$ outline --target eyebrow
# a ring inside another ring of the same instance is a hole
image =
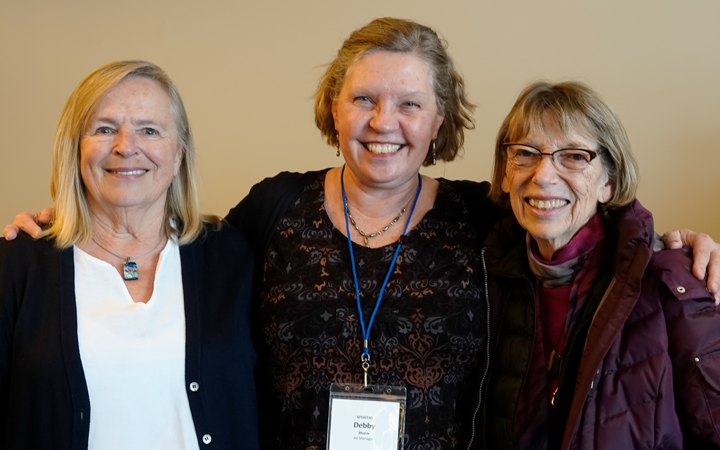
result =
[[[584,144],[574,141],[570,141],[557,147],[558,150],[563,149],[589,149],[589,147]],[[516,143],[519,145],[524,145],[534,147],[540,149],[543,147],[534,141],[522,140]]]
[[[114,126],[117,126],[118,124],[115,120],[111,118],[102,117],[98,117],[96,118],[91,118],[88,122],[88,124],[102,123],[106,123],[110,124]]]
[[[161,126],[161,124],[153,120],[147,119],[143,119],[135,122],[133,123],[137,126],[140,126],[151,125],[159,127]]]
[[[101,123],[106,123],[114,126],[118,126],[120,124],[112,118],[104,117],[99,117],[89,121],[88,124]],[[141,119],[132,123],[135,126],[142,126],[151,125],[159,127],[163,126],[159,123],[150,119]]]
[[[430,93],[418,90],[410,90],[412,91],[408,91],[402,94],[404,96],[412,96],[416,95],[420,96],[427,97],[431,95]]]
[[[369,95],[375,91],[365,86],[350,86],[348,91],[351,96],[362,95]],[[417,96],[425,98],[430,97],[432,93],[419,90],[407,90],[409,91],[402,92],[397,95],[398,98],[403,98]]]

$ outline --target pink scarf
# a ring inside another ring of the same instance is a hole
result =
[[[603,255],[604,228],[600,214],[596,213],[571,240],[567,245],[555,252],[551,261],[544,260],[539,253],[537,243],[528,235],[527,239],[528,259],[531,270],[538,280],[539,284],[537,304],[538,314],[537,341],[542,344],[542,350],[535,348],[544,356],[547,370],[546,379],[549,390],[548,394],[551,401],[558,384],[558,366],[568,338],[574,332],[585,302],[588,297],[600,268]],[[563,318],[563,311],[567,311]]]

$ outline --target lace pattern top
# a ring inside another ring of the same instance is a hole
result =
[[[369,384],[404,386],[408,389],[404,448],[430,450],[454,448],[463,435],[461,430],[471,419],[464,409],[478,393],[465,390],[467,380],[484,364],[487,312],[482,276],[479,238],[470,225],[468,212],[459,193],[441,179],[435,205],[405,238],[371,331],[369,346],[371,361]],[[264,348],[259,353],[265,356],[260,363],[272,388],[269,403],[264,406],[271,416],[275,448],[294,449],[325,449],[328,420],[329,387],[331,383],[363,383],[363,371],[361,367],[362,340],[347,238],[333,226],[324,208],[323,173],[292,202],[271,241],[265,260],[260,313]],[[353,244],[364,318],[367,325],[397,244],[371,249]]]

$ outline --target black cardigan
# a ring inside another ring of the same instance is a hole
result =
[[[11,242],[0,240],[0,448],[35,449],[87,449],[91,408],[78,347],[73,255],[72,249],[57,250],[49,240],[34,241],[24,234]],[[252,271],[252,254],[250,246],[241,233],[226,224],[218,231],[209,231],[192,243],[180,247],[186,323],[186,360],[185,369],[186,389],[200,449],[250,449],[258,447],[257,434],[256,399],[253,377],[256,356],[250,341],[250,302]],[[198,382],[199,389],[189,389],[192,382]]]

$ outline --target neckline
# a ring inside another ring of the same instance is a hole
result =
[[[77,245],[73,245],[73,249],[80,252],[88,257],[92,260],[97,261],[101,263],[109,266],[115,268],[112,264],[94,256],[87,252],[83,250]],[[169,237],[165,245],[159,254],[160,259],[159,260],[158,265],[164,256],[168,253],[171,243],[177,246],[177,241],[175,237]]]
[[[155,269],[155,278],[153,282],[153,290],[147,302],[136,302],[131,295],[123,277],[117,272],[117,268],[111,264],[86,252],[76,245],[73,245],[73,251],[79,252],[79,255],[94,264],[101,267],[102,270],[112,271],[117,277],[117,281],[120,283],[122,291],[129,303],[133,305],[144,305],[148,308],[158,302],[156,298],[158,278],[157,274],[159,273],[170,251],[179,251],[179,246],[175,237],[170,237],[167,241],[159,256],[157,265]]]
[[[446,193],[442,192],[446,185],[446,180],[443,178],[434,179],[439,183],[433,206],[428,210],[414,227],[408,229],[403,241],[403,245],[405,246],[414,241],[415,231],[427,219],[429,215],[436,213],[439,198]],[[384,246],[367,248],[364,245],[352,242],[354,251],[359,248],[363,251],[371,252],[386,251],[390,247],[394,248],[398,241],[394,241]],[[339,237],[346,241],[347,236],[338,228],[334,224],[324,206],[322,209],[323,219],[329,223],[332,227],[332,232],[334,237]],[[319,186],[318,188],[319,192],[317,200],[323,206],[325,202],[325,196],[324,181],[330,167],[320,174],[317,180]]]

